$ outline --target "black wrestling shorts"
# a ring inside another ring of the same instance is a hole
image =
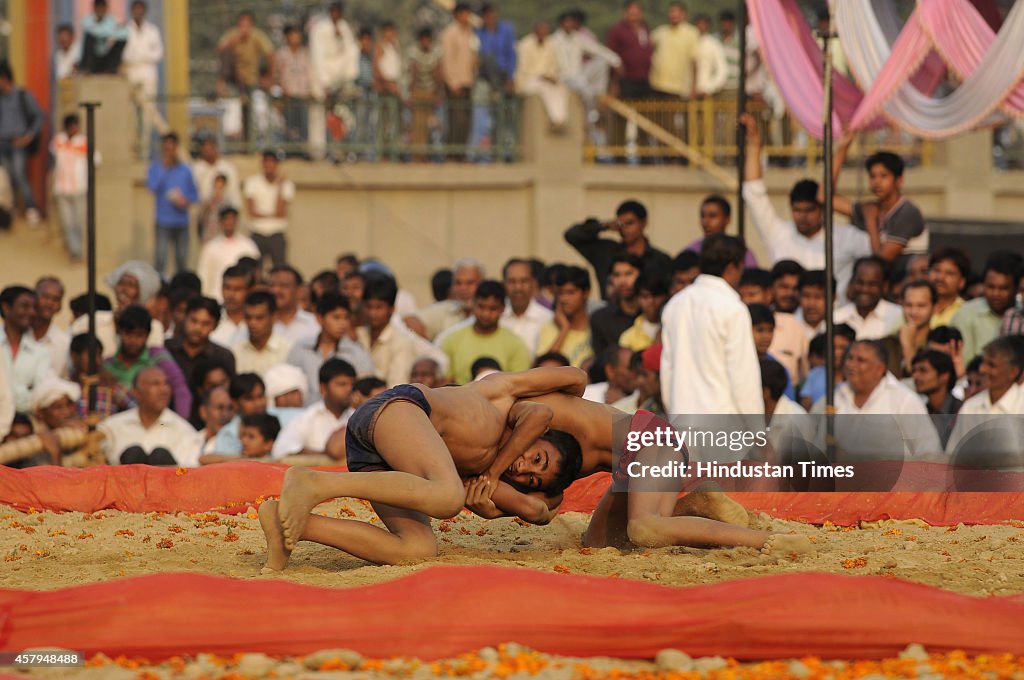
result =
[[[408,401],[420,407],[429,418],[431,411],[431,406],[420,389],[408,384],[403,384],[390,389],[370,399],[360,406],[350,418],[347,424],[346,439],[346,453],[347,465],[350,472],[371,471],[388,471],[393,469],[376,450],[373,440],[374,429],[380,413],[391,403],[397,401]]]

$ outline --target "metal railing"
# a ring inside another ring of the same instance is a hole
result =
[[[357,161],[440,162],[456,160],[505,163],[518,162],[521,157],[521,138],[522,100],[504,95],[462,100],[444,100],[431,97],[403,99],[397,96],[369,93],[332,97],[322,101],[275,96],[265,91],[257,90],[249,94],[212,99],[193,97],[166,98],[156,103],[158,108],[173,102],[187,105],[188,138],[194,142],[205,135],[215,137],[224,153],[248,154],[276,148],[291,157],[349,162]],[[141,157],[153,149],[152,139],[147,146],[140,137],[135,148]]]
[[[688,101],[664,99],[624,101],[639,114],[648,119],[719,165],[734,165],[737,152],[735,140],[736,102],[734,98],[706,98]],[[588,121],[584,157],[590,163],[639,163],[683,162],[679,151],[659,142],[613,111],[604,107],[596,121]],[[751,102],[747,109],[759,122],[765,144],[764,149],[769,165],[817,168],[823,159],[823,149],[820,142],[808,134],[788,114],[776,119],[761,102]],[[849,153],[849,159],[856,159],[880,149],[889,150],[901,155],[910,166],[931,166],[933,155],[932,143],[892,130],[878,130],[859,135]]]

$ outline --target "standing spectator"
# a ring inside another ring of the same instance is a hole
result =
[[[63,131],[57,134],[51,142],[51,151],[55,160],[53,175],[53,190],[63,230],[65,247],[72,260],[77,261],[81,259],[83,252],[83,237],[86,221],[88,172],[87,165],[88,154],[86,137],[80,132],[80,120],[77,114],[67,114],[63,121]]]
[[[292,344],[274,331],[274,315],[276,311],[275,296],[268,291],[253,291],[247,296],[245,302],[245,323],[248,330],[248,338],[240,341],[232,348],[236,361],[236,369],[238,373],[255,373],[261,376],[274,366],[286,362]]]
[[[984,281],[984,296],[965,303],[953,317],[951,325],[959,329],[963,336],[963,356],[965,361],[969,361],[981,352],[981,349],[998,336],[1003,315],[1014,305],[1014,300],[1021,276],[1021,257],[1015,253],[997,252],[990,256],[986,263],[983,275]]]
[[[888,290],[886,262],[877,256],[862,257],[854,264],[853,277],[850,283],[851,302],[836,309],[834,313],[834,323],[844,323],[855,329],[857,340],[878,340],[892,333],[900,324],[902,317],[902,307],[883,299]]]
[[[309,341],[316,337],[320,331],[320,327],[315,316],[299,306],[299,292],[304,284],[301,274],[289,264],[272,268],[270,275],[270,291],[275,296],[276,308],[274,333],[288,340],[292,346]]]
[[[935,252],[931,257],[929,263],[928,278],[937,291],[937,301],[931,322],[932,329],[950,324],[954,316],[964,303],[962,295],[971,274],[971,265],[967,255],[960,248],[944,248]]]
[[[602,299],[608,299],[604,285],[611,271],[611,261],[615,255],[625,252],[640,257],[643,271],[666,270],[671,269],[671,260],[667,254],[653,247],[645,235],[648,214],[645,206],[636,200],[627,200],[618,206],[615,219],[604,222],[591,218],[567,230],[564,236],[567,242],[581,254],[591,265],[600,284]],[[615,231],[621,236],[621,242],[600,237],[601,231]]]
[[[510,22],[500,20],[496,6],[486,2],[481,9],[482,25],[476,29],[479,47],[478,75],[474,92],[473,125],[470,146],[476,149],[486,146],[488,141],[493,145],[502,143],[502,135],[506,134],[504,129],[495,129],[490,107],[499,101],[505,94],[514,92],[517,62],[515,29]]]
[[[472,323],[458,328],[447,335],[441,343],[441,348],[449,358],[452,377],[457,384],[467,384],[473,379],[471,368],[474,362],[481,357],[490,357],[496,360],[504,371],[514,372],[530,369],[530,354],[524,342],[514,332],[498,325],[505,306],[506,290],[499,281],[482,281],[474,293]]]
[[[718,235],[707,240],[700,254],[700,275],[693,284],[671,299],[663,310],[661,378],[664,403],[669,413],[701,414],[756,414],[764,412],[759,365],[751,330],[751,316],[735,290],[741,276],[745,247],[740,238]]]
[[[222,280],[226,271],[244,257],[259,258],[259,250],[254,241],[246,236],[238,233],[238,210],[230,206],[220,208],[219,215],[220,233],[203,245],[199,257],[197,272],[201,282],[203,294],[223,302]]]
[[[150,164],[147,176],[147,188],[154,194],[156,209],[155,229],[156,235],[155,256],[154,260],[157,273],[164,274],[170,244],[174,242],[175,254],[175,272],[186,271],[189,246],[189,206],[198,201],[198,192],[191,171],[188,166],[180,162],[178,154],[179,139],[176,133],[172,132],[162,136],[162,157]]]
[[[561,80],[569,89],[578,93],[582,101],[587,135],[595,145],[602,146],[607,142],[604,130],[596,126],[600,115],[597,109],[597,98],[607,90],[609,67],[621,72],[622,60],[616,53],[603,45],[588,31],[584,31],[579,17],[583,12],[564,12],[557,17],[559,27],[551,39],[557,58]]]
[[[327,136],[326,116],[343,93],[350,88],[358,73],[358,60],[359,48],[354,34],[349,24],[344,18],[344,10],[342,2],[331,2],[328,8],[328,13],[314,21],[309,28],[309,49],[314,75],[318,89],[324,96],[324,101],[314,104],[309,110],[310,144],[315,157],[322,156]]]
[[[148,5],[142,0],[133,0],[130,10],[131,18],[126,25],[127,39],[122,58],[122,70],[129,83],[133,86],[136,104],[140,109],[141,137],[141,157],[148,158],[151,133],[155,118],[158,114],[154,102],[157,92],[159,78],[158,69],[164,55],[162,38],[158,29],[154,24],[145,20]]]
[[[724,49],[718,38],[711,33],[712,23],[711,18],[705,14],[696,16],[695,23],[700,36],[698,43],[696,57],[696,74],[695,97],[701,98],[717,94],[724,86],[727,80],[728,70]]]
[[[539,354],[558,353],[566,357],[574,367],[579,367],[593,356],[587,301],[590,291],[590,278],[587,270],[576,266],[569,266],[558,271],[554,281],[556,288],[554,319],[541,329],[537,350]]]
[[[7,61],[0,61],[0,163],[10,178],[11,183],[21,196],[24,205],[26,219],[30,225],[38,224],[40,217],[31,186],[26,174],[26,159],[34,150],[33,146],[38,140],[44,120],[43,114],[36,99],[32,93],[14,83],[12,69]]]
[[[265,66],[268,71],[273,72],[273,44],[263,31],[255,27],[254,14],[247,10],[239,14],[236,26],[228,30],[218,41],[217,52],[220,58],[220,71],[217,87],[220,94],[224,96],[227,82],[232,84],[245,94],[258,87],[261,66]]]
[[[5,288],[0,294],[0,316],[3,320],[3,332],[0,336],[0,360],[4,363],[7,379],[5,387],[9,386],[16,411],[25,412],[29,410],[32,390],[45,378],[52,373],[50,356],[46,348],[33,341],[31,330],[36,311],[37,296],[31,289],[16,285]]]
[[[374,88],[378,97],[379,116],[378,121],[378,143],[384,153],[392,160],[398,160],[398,146],[400,142],[401,120],[401,96],[400,81],[403,69],[401,48],[398,42],[397,31],[394,22],[386,21],[380,26],[380,37],[375,46],[373,62]]]
[[[262,172],[246,179],[243,189],[253,240],[261,252],[261,259],[269,257],[273,267],[283,266],[286,262],[287,244],[285,233],[287,229],[289,207],[295,196],[295,185],[279,171],[280,158],[275,151],[264,151],[262,155]]]
[[[807,270],[823,269],[825,264],[823,221],[824,212],[818,196],[819,190],[818,183],[812,180],[801,180],[794,185],[789,194],[789,202],[793,221],[780,218],[771,203],[763,177],[761,162],[762,137],[755,120],[748,114],[741,114],[740,121],[747,129],[747,150],[743,196],[749,210],[751,220],[770,254],[771,264],[788,259],[796,261]],[[839,283],[838,298],[843,301],[854,263],[858,258],[871,254],[871,248],[866,233],[848,225],[836,225],[833,229],[836,279]]]
[[[409,140],[415,160],[422,161],[431,139],[432,130],[438,129],[437,109],[441,102],[441,94],[443,83],[441,72],[441,52],[435,45],[432,31],[428,26],[418,30],[416,45],[410,47],[406,56],[409,72],[409,105],[411,109],[411,120]]]
[[[110,14],[107,0],[95,0],[92,13],[85,16],[82,21],[83,39],[79,69],[84,73],[117,73],[128,38],[127,26],[119,25],[114,16]]]
[[[59,81],[71,77],[76,73],[78,64],[81,58],[81,46],[75,39],[74,27],[70,24],[60,24],[56,31],[56,49],[54,53],[52,71],[56,80]]]
[[[53,319],[61,310],[65,290],[62,282],[54,276],[45,276],[38,280],[35,287],[36,299],[36,311],[32,324],[32,337],[36,342],[47,350],[50,356],[50,365],[54,374],[62,378],[67,376],[69,365],[69,349],[71,338],[68,332],[58,328]]]
[[[245,301],[250,289],[250,276],[247,270],[238,264],[226,268],[221,276],[219,290],[222,299],[223,307],[220,322],[215,330],[211,335],[211,340],[224,347],[231,348],[244,339],[247,330],[244,321],[244,313]]]
[[[550,25],[545,21],[536,21],[533,32],[521,39],[516,45],[517,65],[515,77],[516,92],[527,95],[537,95],[541,100],[553,131],[562,131],[568,119],[568,89],[560,80],[559,62],[555,44],[550,35]]]
[[[242,200],[238,172],[235,164],[220,156],[216,138],[212,136],[204,136],[200,144],[199,156],[192,165],[192,171],[199,194],[200,201],[205,203],[211,200],[214,195],[214,190],[217,177],[221,176],[225,178],[225,190],[222,198],[228,204],[238,208],[242,206]]]
[[[220,233],[219,225],[221,212],[228,209],[234,209],[237,213],[237,204],[232,204],[227,201],[227,178],[222,174],[214,178],[213,191],[208,199],[203,200],[200,192],[201,197],[197,224],[197,233],[203,246]]]
[[[471,93],[476,77],[478,61],[479,41],[470,24],[470,10],[467,4],[458,2],[453,11],[453,20],[440,35],[441,49],[441,73],[445,86],[448,103],[448,144],[455,146],[462,146],[468,144],[471,108]],[[456,158],[464,158],[464,153],[457,153]]]
[[[533,267],[529,261],[514,257],[506,263],[503,269],[503,280],[508,298],[508,302],[501,320],[501,324],[519,336],[525,343],[530,353],[531,359],[537,352],[540,332],[542,327],[553,319],[553,313],[535,300],[539,285]]]
[[[108,464],[178,465],[184,467],[197,467],[201,444],[198,434],[188,421],[168,408],[172,394],[171,387],[166,377],[158,368],[148,368],[139,372],[134,381],[133,390],[138,407],[112,416],[100,422],[99,429],[105,436],[105,446]]]
[[[172,390],[174,410],[183,417],[189,417],[191,413],[192,397],[186,378],[172,356],[162,347],[147,347],[147,341],[152,329],[153,320],[149,312],[141,306],[131,305],[121,311],[116,321],[118,343],[116,352],[111,358],[104,361],[103,369],[108,372],[125,388],[132,387],[138,374],[146,368],[158,368],[164,373]]]
[[[375,41],[373,30],[368,27],[362,27],[358,34],[357,75],[355,79],[355,89],[358,97],[355,102],[356,114],[354,140],[360,153],[369,160],[374,160],[374,148],[376,141],[376,93],[374,89],[374,71],[373,66]]]
[[[648,27],[644,19],[644,11],[640,2],[634,0],[625,4],[623,18],[609,29],[606,41],[607,46],[619,56],[622,61],[623,72],[618,82],[618,94],[624,100],[648,99],[652,93],[649,79],[654,49]]]
[[[284,32],[286,44],[277,51],[274,58],[274,80],[285,98],[283,114],[285,125],[285,142],[304,145],[309,140],[308,119],[308,108],[313,98],[322,99],[322,92],[315,76],[309,51],[303,44],[303,34],[299,27],[293,25],[285,27]]]
[[[642,265],[638,256],[626,253],[619,253],[612,258],[610,276],[611,294],[607,304],[593,313],[590,318],[592,347],[595,355],[601,355],[606,347],[617,344],[621,335],[632,326],[635,320],[641,314],[636,294],[635,284],[642,271]]]
[[[957,377],[953,362],[949,355],[941,351],[925,349],[919,352],[912,359],[912,378],[916,392],[924,398],[927,410],[938,433],[943,447],[947,445],[954,423],[954,417],[959,410],[963,402],[952,395],[952,391],[957,381]]]
[[[654,47],[650,77],[651,86],[655,93],[665,98],[688,100],[693,97],[696,80],[696,69],[698,46],[700,35],[697,29],[687,22],[687,7],[681,2],[670,2],[667,15],[668,24],[657,27],[651,34],[651,41]]]

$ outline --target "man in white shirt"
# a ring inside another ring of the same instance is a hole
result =
[[[662,344],[661,373],[662,393],[667,412],[677,414],[763,414],[764,410],[759,364],[751,330],[752,324],[750,314],[736,290],[742,271],[746,249],[741,239],[721,234],[706,239],[700,257],[700,276],[668,302],[662,313]]]
[[[30,406],[31,393],[35,386],[52,373],[50,353],[32,339],[32,322],[36,313],[37,296],[35,292],[22,286],[9,286],[0,293],[0,315],[3,319],[3,331],[0,335],[0,360],[5,363],[9,385],[13,395],[15,410],[27,413]]]
[[[550,36],[550,25],[542,20],[534,23],[534,31],[517,42],[517,67],[515,73],[516,90],[523,94],[539,96],[544,106],[552,127],[559,130],[565,125],[568,115],[568,88],[559,80],[559,64],[553,41]]]
[[[168,408],[171,398],[171,386],[160,368],[147,368],[139,372],[135,379],[133,390],[139,407],[109,417],[99,424],[99,430],[105,437],[108,464],[178,465],[184,467],[197,467],[202,443],[196,430],[183,418]]]
[[[536,355],[541,327],[553,320],[553,313],[535,300],[539,284],[532,265],[528,260],[513,258],[506,263],[503,269],[503,279],[508,298],[506,308],[500,323],[520,337],[528,348],[531,358]]]
[[[256,291],[249,294],[245,301],[245,323],[248,330],[248,337],[234,345],[232,349],[236,359],[236,370],[238,374],[252,372],[261,376],[269,369],[278,363],[285,363],[292,344],[273,331],[276,308],[275,298],[271,293],[264,291]]]
[[[845,323],[855,330],[857,340],[873,340],[883,338],[895,332],[903,322],[903,312],[901,306],[887,301],[883,297],[888,288],[885,262],[877,256],[859,258],[854,265],[853,275],[850,285],[853,301],[836,309],[833,316],[835,324]]]
[[[724,86],[728,77],[728,66],[723,46],[720,40],[711,33],[711,18],[705,14],[696,16],[695,23],[696,27],[700,34],[696,51],[696,78],[695,91],[698,98],[717,94]]]
[[[70,24],[62,24],[57,27],[56,36],[57,49],[55,49],[53,71],[55,78],[59,81],[73,76],[77,69],[77,65],[81,57],[80,52],[80,43],[75,40],[74,27]]]
[[[264,151],[262,158],[262,172],[246,179],[243,189],[252,237],[263,257],[270,257],[273,267],[283,266],[286,262],[287,248],[285,233],[287,229],[289,207],[295,196],[295,185],[279,172],[279,157],[275,151]]]
[[[843,450],[859,459],[867,458],[901,460],[908,454],[916,457],[933,456],[943,451],[938,435],[921,398],[887,371],[888,355],[883,345],[876,341],[857,340],[851,345],[847,352],[843,367],[846,381],[836,387],[834,403],[837,416],[873,416],[869,418],[844,418],[836,422],[836,436]],[[824,413],[825,401],[824,396],[813,406],[812,413]]]
[[[46,276],[39,279],[36,284],[36,312],[32,324],[32,338],[49,352],[52,372],[59,377],[66,377],[69,369],[71,336],[68,332],[57,327],[53,318],[60,312],[65,291],[62,282],[55,277]]]
[[[792,221],[781,219],[773,207],[764,181],[761,160],[762,141],[760,131],[754,118],[748,114],[742,114],[739,119],[747,129],[747,150],[743,196],[750,212],[750,217],[769,253],[772,263],[787,259],[795,260],[807,270],[820,270],[825,266],[823,219],[823,207],[818,201],[818,183],[811,180],[801,180],[794,185],[789,195]],[[838,285],[838,299],[845,299],[845,290],[852,272],[852,265],[857,259],[871,254],[870,240],[867,234],[849,225],[835,225],[833,230],[834,242],[835,274]]]
[[[270,273],[270,289],[275,298],[277,309],[274,326],[274,333],[290,341],[292,345],[309,342],[316,338],[320,331],[320,327],[315,316],[299,306],[299,292],[304,282],[300,273],[289,265],[273,267]]]
[[[222,295],[222,312],[219,324],[210,336],[211,340],[220,346],[231,348],[246,338],[248,332],[244,322],[244,313],[245,301],[250,289],[250,275],[246,269],[238,265],[233,265],[225,270],[221,277],[220,291]]]
[[[1024,415],[1024,388],[1019,384],[1024,370],[1024,357],[1020,348],[1008,335],[992,341],[984,347],[980,371],[987,388],[964,402],[959,411],[945,451],[951,455],[958,452],[958,448],[990,454],[1017,454],[1024,449],[1024,442],[1021,438],[1022,420],[1019,416]],[[997,440],[975,434],[975,429],[980,433],[986,431],[1001,431]],[[994,416],[1018,416],[999,419]],[[988,422],[990,427],[981,427]]]
[[[203,295],[214,298],[219,302],[223,302],[222,285],[224,273],[244,257],[260,258],[259,250],[254,241],[246,236],[238,233],[238,208],[227,206],[220,210],[219,217],[220,233],[202,246],[199,256],[197,272],[201,282]]]
[[[342,2],[331,2],[327,16],[322,16],[314,21],[309,28],[309,49],[314,78],[317,82],[318,90],[324,93],[329,107],[335,98],[354,82],[359,73],[359,45],[349,24],[344,18]],[[310,140],[312,153],[317,157],[322,156],[326,141],[326,114],[324,105],[310,106]]]
[[[193,163],[192,168],[193,175],[199,194],[200,204],[208,202],[212,197],[214,190],[215,179],[222,175],[227,179],[225,198],[229,204],[238,207],[242,206],[242,198],[238,173],[237,169],[234,164],[220,155],[216,139],[212,136],[204,136],[200,145],[199,156]]]
[[[582,32],[577,12],[569,11],[561,14],[558,19],[559,28],[551,37],[557,60],[561,80],[569,89],[578,93],[582,100],[588,134],[594,140],[604,142],[603,138],[598,138],[598,129],[595,124],[599,116],[597,109],[597,98],[607,90],[609,68],[619,70],[623,67],[620,56],[593,38],[589,31]]]
[[[158,114],[154,102],[159,82],[158,69],[164,55],[162,38],[158,29],[154,24],[145,20],[147,6],[143,0],[134,0],[131,5],[131,18],[126,25],[128,34],[121,61],[122,71],[129,82],[136,90],[136,103],[141,108],[142,130],[141,136],[143,157],[148,156],[148,145],[151,129]]]
[[[8,369],[5,361],[0,358],[0,440],[7,436],[10,430],[15,412],[14,404],[14,400],[11,387],[7,377]]]
[[[275,442],[272,452],[273,459],[281,459],[293,454],[322,454],[331,435],[345,426],[354,410],[351,406],[351,397],[355,376],[355,369],[347,362],[338,358],[332,358],[323,363],[319,371],[320,391],[322,400],[309,407],[286,426]]]

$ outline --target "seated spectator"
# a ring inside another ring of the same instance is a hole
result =
[[[699,253],[684,250],[673,259],[671,266],[671,270],[672,276],[669,291],[672,296],[692,284],[700,273],[699,266]]]
[[[983,296],[965,303],[952,318],[951,325],[959,329],[963,336],[963,356],[968,360],[979,354],[982,348],[998,336],[1003,316],[1014,304],[1021,275],[1021,257],[1015,253],[1005,252],[998,252],[990,256],[986,263],[983,275],[984,291]]]
[[[485,277],[485,271],[483,265],[473,258],[465,258],[456,262],[453,268],[452,299],[443,300],[418,310],[415,315],[404,319],[410,328],[429,340],[435,340],[442,332],[467,319],[471,309],[476,288]]]
[[[43,464],[62,465],[63,454],[72,450],[63,448],[53,432],[59,428],[85,429],[85,423],[78,417],[75,406],[81,395],[81,390],[78,384],[50,374],[34,387],[31,397],[30,410],[34,433],[41,436],[45,451],[31,458],[19,460],[19,467],[26,467]]]
[[[235,415],[234,406],[226,387],[218,386],[205,393],[199,408],[199,416],[203,425],[199,430],[199,438],[201,450],[201,455],[214,452],[217,435],[222,428],[232,421]],[[205,464],[200,456],[200,464]]]
[[[814,404],[825,395],[827,390],[826,359],[826,335],[822,333],[815,337],[809,344],[809,371],[800,389],[800,405],[809,412]],[[855,339],[855,334],[852,328],[845,324],[836,324],[833,331],[834,363],[834,380],[837,385],[843,381],[843,363],[846,351]]]
[[[169,409],[172,394],[171,386],[162,370],[154,367],[148,367],[141,370],[135,375],[133,389],[137,407],[110,417],[99,424],[99,431],[105,435],[105,447],[109,464],[178,465],[184,467],[194,467],[198,465],[200,443],[198,433],[186,420]]]
[[[470,368],[471,382],[475,382],[495,373],[499,373],[503,370],[501,365],[494,357],[484,356],[475,360]]]
[[[539,353],[557,352],[566,356],[573,366],[579,367],[589,358],[593,356],[587,307],[587,301],[590,291],[590,277],[586,270],[576,266],[570,266],[559,272],[555,282],[557,286],[557,294],[554,320],[542,328],[538,344]]]
[[[386,383],[378,378],[371,376],[357,379],[353,385],[352,402],[352,406],[353,410],[358,409],[364,402],[385,391],[388,389]]]
[[[226,269],[221,276],[219,290],[221,294],[222,310],[219,324],[210,336],[211,340],[222,347],[231,348],[243,340],[248,332],[244,322],[245,299],[250,291],[250,276],[242,266],[237,264]]]
[[[167,340],[165,347],[180,367],[192,391],[194,398],[198,396],[199,383],[196,379],[195,370],[197,363],[202,360],[215,362],[225,367],[229,378],[235,373],[235,359],[231,351],[211,341],[210,336],[219,323],[221,312],[220,307],[214,299],[207,297],[195,297],[186,303],[186,312],[183,333],[178,337]]]
[[[410,372],[408,383],[417,383],[422,384],[429,388],[440,387],[446,385],[445,377],[440,370],[440,366],[437,361],[429,357],[420,357],[414,362]]]
[[[92,412],[101,419],[126,410],[132,406],[128,390],[122,385],[108,371],[101,369],[103,348],[99,341],[87,334],[80,334],[71,339],[70,354],[71,365],[70,378],[81,387],[81,395],[76,404],[76,410],[80,418],[89,415],[89,384],[95,384],[95,400]],[[89,357],[90,351],[93,355],[98,374],[94,382],[89,379]]]
[[[506,290],[499,281],[484,281],[478,285],[474,294],[472,324],[452,331],[441,341],[441,348],[448,357],[453,378],[457,384],[466,384],[472,380],[471,367],[473,361],[482,356],[491,356],[506,370],[512,372],[527,370],[530,365],[530,354],[524,342],[516,334],[498,324],[505,307]]]
[[[522,339],[526,345],[531,357],[536,354],[541,326],[553,319],[553,313],[536,300],[539,289],[539,282],[532,265],[527,259],[513,258],[508,261],[503,268],[503,279],[508,297],[508,301],[501,320],[502,326],[509,329]]]
[[[700,208],[700,225],[704,235],[687,246],[684,250],[698,254],[706,238],[721,233],[725,233],[731,221],[731,206],[727,199],[719,194],[711,194],[702,201]],[[744,268],[757,268],[758,264],[754,255],[748,247],[744,262]]]
[[[771,305],[773,300],[772,293],[772,276],[770,271],[757,268],[744,268],[738,286],[738,290],[742,302],[747,305],[754,304]]]
[[[549,352],[536,357],[532,368],[551,367],[566,367],[571,366],[569,359],[564,355],[557,352]]]
[[[377,370],[370,355],[363,346],[349,338],[352,330],[348,300],[338,293],[328,292],[318,298],[316,319],[319,325],[319,334],[314,339],[295,344],[288,355],[288,362],[304,371],[307,378],[306,399],[307,403],[313,403],[319,397],[319,370],[324,361],[333,357],[343,358],[356,369],[358,377],[376,376]]]
[[[309,290],[312,304],[315,312],[315,305],[324,294],[331,293],[341,295],[341,280],[335,272],[330,270],[323,270],[314,276],[309,283]]]
[[[990,422],[994,416],[1004,415],[1019,416],[1024,415],[1024,389],[1019,383],[1024,371],[1024,358],[1019,347],[1009,338],[997,338],[986,345],[981,355],[982,360],[979,370],[985,389],[967,398],[959,411],[946,447],[946,452],[953,455],[962,447],[968,451],[980,448],[978,443],[971,442],[975,431],[983,430],[986,422]],[[980,452],[989,455],[1004,453],[984,446]],[[1016,442],[1015,450],[1009,453],[1019,453],[1020,442]],[[1007,420],[1007,427],[1011,428],[1011,421]]]
[[[65,291],[63,283],[55,277],[45,276],[38,280],[35,287],[36,299],[36,308],[32,323],[32,339],[48,351],[50,358],[50,365],[53,373],[61,377],[66,377],[68,369],[68,348],[71,337],[66,331],[58,327],[54,320],[61,310]]]
[[[113,357],[104,361],[103,368],[113,376],[121,385],[126,387],[134,385],[137,375],[143,370],[149,368],[160,368],[172,390],[174,411],[184,418],[190,417],[193,397],[187,380],[182,370],[169,352],[161,347],[147,347],[146,343],[152,329],[152,318],[145,308],[133,305],[122,310],[116,321],[118,348]]]
[[[918,394],[925,398],[925,404],[939,435],[941,444],[946,447],[954,424],[954,417],[959,410],[963,402],[952,395],[952,391],[957,382],[957,378],[952,359],[941,351],[924,349],[918,352],[912,360],[912,375],[914,387]]]
[[[310,406],[300,415],[284,427],[273,448],[272,455],[276,461],[291,455],[302,454],[324,454],[328,438],[334,433],[346,425],[353,411],[351,401],[355,372],[354,368],[344,360],[333,358],[326,361],[320,369],[320,387],[322,400]]]
[[[305,395],[306,385],[306,378],[301,369],[289,364],[279,364],[270,368],[264,376],[264,386],[266,397],[268,401],[268,408],[273,408],[277,412],[283,409],[292,409],[299,411],[307,405],[314,403],[320,398],[318,394],[307,400]]]
[[[858,340],[873,340],[885,337],[897,329],[903,317],[901,307],[884,299],[887,289],[887,268],[885,262],[877,256],[871,256],[858,259],[853,266],[853,277],[850,283],[851,302],[836,309],[834,313],[834,322],[848,324],[856,332]]]
[[[766,414],[770,417],[779,416],[806,415],[806,411],[786,394],[787,389],[791,388],[790,378],[781,363],[764,356],[760,361],[763,396],[766,409]]]
[[[82,21],[83,43],[81,49],[81,60],[77,68],[83,73],[116,74],[121,64],[122,55],[128,40],[128,28],[118,23],[114,16],[109,13],[107,0],[94,0],[93,13],[85,16]]]
[[[775,263],[771,269],[772,303],[774,311],[794,314],[799,306],[799,280],[805,269],[798,263],[792,260],[780,260]]]
[[[826,273],[822,270],[809,270],[802,274],[798,285],[799,301],[799,308],[795,314],[797,320],[802,323],[804,332],[808,340],[825,331],[826,281]],[[836,283],[834,278],[831,282],[831,294],[835,302]]]
[[[936,297],[935,288],[926,280],[918,280],[909,284],[903,288],[902,305],[904,320],[903,326],[896,332],[882,339],[889,356],[888,370],[899,379],[911,376],[913,357],[925,347],[930,330],[930,319]]]
[[[6,287],[0,294],[0,316],[3,320],[3,331],[0,335],[0,361],[4,361],[7,372],[7,381],[10,386],[15,411],[28,411],[32,389],[52,373],[51,358],[47,349],[34,340],[32,332],[32,323],[36,313],[37,294],[29,288],[15,285]]]
[[[591,337],[591,344],[595,354],[601,354],[606,347],[617,344],[619,337],[630,328],[635,320],[641,314],[636,295],[635,284],[642,270],[642,264],[637,256],[626,253],[618,253],[611,258],[610,283],[611,288],[606,305],[595,311],[590,315]]]
[[[254,241],[245,235],[238,233],[238,221],[239,213],[237,208],[229,205],[219,208],[218,213],[219,232],[204,243],[200,251],[197,270],[202,283],[202,291],[204,295],[214,298],[219,302],[223,302],[222,283],[225,272],[243,257],[259,257],[259,251]]]
[[[596,362],[596,366],[604,380],[589,384],[582,395],[584,399],[600,403],[611,404],[632,396],[636,389],[636,374],[633,368],[632,361],[633,352],[626,348],[615,345],[606,348]]]
[[[245,302],[245,323],[248,330],[248,338],[236,344],[232,350],[236,359],[236,369],[239,373],[252,372],[262,375],[273,366],[285,362],[292,346],[291,342],[274,331],[274,315],[277,308],[274,294],[264,291],[255,291],[248,295]]]
[[[299,304],[299,293],[304,283],[301,274],[291,266],[285,265],[272,268],[270,272],[270,288],[276,302],[276,310],[274,328],[276,334],[286,339],[293,345],[310,341],[321,331],[314,315],[301,308]]]
[[[937,300],[931,321],[931,327],[948,326],[955,314],[964,303],[963,294],[971,273],[971,265],[967,256],[960,248],[943,248],[931,255],[929,262],[928,279],[936,289]]]
[[[228,462],[237,462],[239,459],[258,462],[273,462],[271,454],[274,443],[280,432],[281,426],[277,417],[268,413],[250,413],[240,417],[238,421],[238,437],[240,441],[240,455],[230,455],[218,453],[205,453],[201,455],[199,461],[201,465],[207,465]]]
[[[668,281],[666,275],[660,272],[645,272],[636,279],[635,288],[635,295],[641,312],[631,327],[622,333],[618,340],[618,345],[639,353],[655,342],[660,342],[661,322],[661,313],[669,298]]]
[[[750,304],[748,308],[752,323],[752,329],[755,348],[759,360],[769,360],[779,362],[777,358],[770,353],[770,349],[776,328],[775,323],[775,317],[770,308],[762,304]],[[792,377],[787,368],[787,383],[784,394],[791,400],[796,400]]]

